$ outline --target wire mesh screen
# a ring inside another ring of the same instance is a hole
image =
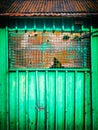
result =
[[[55,32],[47,32],[35,31],[37,32],[31,31],[26,31],[28,32],[22,31],[9,31],[9,68],[63,68],[67,67],[80,68],[89,68],[90,66],[90,44],[89,37],[84,37],[85,35],[84,33],[80,34],[81,33]]]

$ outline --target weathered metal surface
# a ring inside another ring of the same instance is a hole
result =
[[[53,129],[64,130],[64,129],[71,130],[76,129],[81,130],[85,129],[86,130],[90,130],[91,128],[91,97],[90,92],[91,94],[90,85],[90,72],[85,70],[81,72],[81,71],[77,70],[73,71],[69,70],[45,70],[41,70],[15,71],[14,70],[9,72],[9,106],[10,112],[9,116],[10,120],[10,129],[15,129],[15,128],[23,130],[27,128],[27,130],[35,129],[38,130],[55,130]]]
[[[68,16],[66,17],[73,16],[79,16],[94,15],[98,15],[98,2],[97,0],[91,1],[93,0],[73,0],[75,1],[69,0],[32,0],[34,1],[30,0],[26,1],[27,0],[13,0],[15,1],[10,0],[6,1],[5,0],[0,2],[0,15],[15,16]]]
[[[7,62],[8,58],[7,49],[8,38],[7,37],[7,29],[0,29],[0,130],[16,129],[19,130],[35,130],[33,129],[40,130],[52,130],[56,129],[61,130],[61,129],[72,130],[74,129],[79,130],[97,130],[98,126],[98,110],[97,106],[98,102],[98,88],[97,90],[98,82],[98,51],[97,53],[98,47],[98,37],[97,33],[91,37],[91,69],[63,69],[65,70],[57,69],[52,70],[50,69],[29,69],[31,68],[25,69],[13,69],[9,71],[9,76],[7,76],[8,72],[7,67]],[[93,28],[91,32],[95,31]],[[9,82],[9,84],[6,83]]]
[[[92,56],[91,54],[92,64],[92,125],[94,126],[92,126],[94,130],[97,130],[98,128],[98,106],[97,108],[98,104],[98,29],[93,29],[92,27],[91,31],[93,32],[97,31],[95,34],[94,32],[91,38],[91,52]]]
[[[8,96],[7,93],[8,95],[7,90],[7,73],[8,75],[7,70],[7,52],[6,54],[7,50],[7,43],[6,45],[7,41],[7,34],[6,29],[0,29],[0,128],[1,130],[5,130],[7,127],[7,123],[8,117],[7,119],[8,109],[7,105],[8,101],[8,97],[7,99]]]

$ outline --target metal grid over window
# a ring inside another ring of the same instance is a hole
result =
[[[63,68],[67,67],[80,68],[89,68],[90,66],[90,44],[89,37],[84,37],[88,34],[84,33],[81,33],[83,34],[72,32],[74,33],[66,32],[59,32],[55,31],[55,32],[50,31],[52,32],[30,31],[26,31],[28,32],[22,31],[9,31],[9,68]]]

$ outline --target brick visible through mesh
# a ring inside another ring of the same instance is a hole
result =
[[[66,32],[56,32],[58,31],[52,32],[47,32],[35,31],[37,32],[31,31],[26,31],[28,32],[22,31],[9,31],[9,49],[8,47],[9,55],[9,68],[64,68],[68,67],[77,68],[89,68],[90,66],[90,41],[89,37],[85,37],[86,33],[81,33],[83,34],[72,32],[74,33]]]

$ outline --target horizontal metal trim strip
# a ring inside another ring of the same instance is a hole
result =
[[[16,69],[9,69],[9,72],[14,71],[63,71],[61,72],[65,71],[69,71],[70,72],[75,71],[82,72],[89,71],[90,73],[90,68],[82,68],[84,69],[80,68],[67,68],[61,69],[63,68],[59,69],[61,68],[54,69],[56,68],[50,69],[39,69],[38,67],[38,69],[24,68],[18,68]]]
[[[61,12],[63,13],[55,12],[57,13],[49,13],[51,12],[47,13],[41,13],[35,12],[37,13],[27,13],[29,14],[23,13],[1,13],[0,16],[16,16],[16,17],[20,16],[24,17],[22,16],[29,16],[27,17],[34,16],[64,16],[68,17],[73,16],[82,16],[80,17],[85,16],[90,16],[94,15],[94,16],[98,15],[98,13],[96,12],[92,13],[94,12],[89,13],[85,12],[86,13],[82,12],[77,12],[73,13],[75,12],[69,13],[64,12],[66,13]]]

